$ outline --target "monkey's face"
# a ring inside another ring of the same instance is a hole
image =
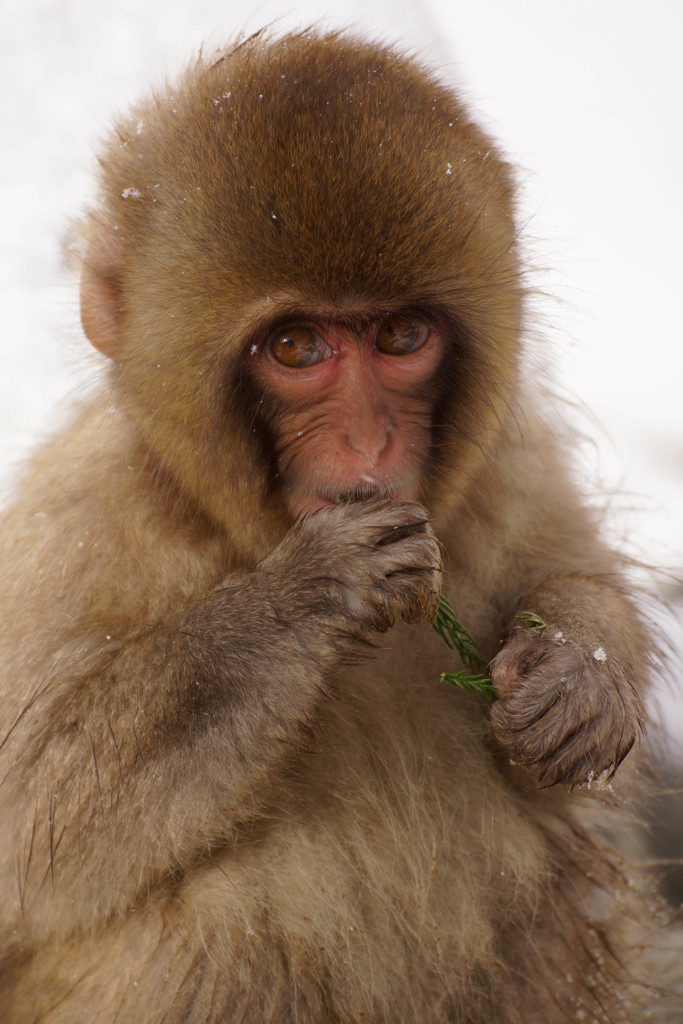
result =
[[[343,501],[377,497],[405,500],[417,500],[431,437],[432,415],[431,387],[443,357],[445,342],[442,332],[434,325],[414,316],[395,314],[354,327],[338,322],[304,321],[273,330],[264,341],[251,349],[252,370],[270,397],[269,407],[278,410],[270,426],[276,438],[278,487],[291,516]]]

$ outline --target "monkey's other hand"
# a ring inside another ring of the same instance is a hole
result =
[[[276,576],[272,590],[277,596],[276,610],[279,617],[287,620],[293,630],[304,629],[312,642],[322,644],[321,656],[340,660],[358,653],[361,646],[371,645],[374,632],[386,632],[399,618],[412,624],[435,614],[442,570],[440,551],[424,507],[412,502],[365,502],[324,508],[297,521],[280,544],[255,570],[269,577]]]
[[[534,629],[516,628],[490,666],[491,676],[499,698],[491,709],[491,719],[495,736],[514,762],[523,766],[547,787],[560,782],[570,786],[597,780],[609,780],[636,740],[641,728],[640,705],[636,692],[620,665],[598,646],[582,647],[560,638],[549,628],[540,634]]]

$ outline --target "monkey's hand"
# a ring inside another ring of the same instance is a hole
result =
[[[596,780],[608,782],[637,739],[641,726],[639,698],[625,671],[609,651],[598,644],[573,641],[554,628],[537,629],[516,627],[489,669],[498,697],[490,713],[496,738],[508,752],[512,761],[523,766],[547,787],[560,782],[570,786]]]
[[[349,659],[373,642],[373,633],[387,631],[399,618],[412,624],[435,614],[441,576],[441,555],[425,509],[414,502],[340,504],[299,519],[279,546],[255,570],[262,578],[277,577],[277,586],[268,588],[277,595],[278,615],[286,619],[293,631],[304,630],[318,658],[329,664]]]

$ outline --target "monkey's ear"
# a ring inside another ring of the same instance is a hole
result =
[[[113,254],[106,243],[93,242],[89,247],[83,264],[80,293],[80,311],[82,327],[90,342],[105,355],[111,358],[117,358],[120,346],[120,277]]]

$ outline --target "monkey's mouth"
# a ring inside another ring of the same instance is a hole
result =
[[[371,501],[393,501],[416,500],[413,490],[407,483],[394,481],[385,483],[369,477],[367,481],[362,480],[353,486],[328,485],[322,487],[315,493],[295,492],[289,496],[288,506],[295,516],[303,512],[309,514],[323,508],[329,508],[340,505],[349,505]]]
[[[329,499],[333,504],[352,504],[358,502],[384,499],[389,500],[395,497],[397,489],[394,481],[390,487],[389,481],[382,482],[372,475],[362,475],[354,486],[341,487],[337,490],[330,487],[327,494],[323,493],[319,496]]]
[[[335,503],[340,504],[352,504],[360,501],[367,500],[372,497],[378,497],[377,493],[369,494],[365,491],[367,490],[359,487],[352,490],[345,490],[339,491],[336,497]]]
[[[359,502],[377,500],[389,500],[396,497],[396,488],[384,485],[372,476],[360,477],[360,482],[351,487],[343,487],[333,492],[331,487],[327,494],[321,494],[320,497],[326,499],[331,504],[353,504]]]
[[[357,487],[357,488],[340,490],[329,494],[317,494],[311,500],[311,504],[314,504],[316,508],[327,507],[331,507],[343,504],[352,504],[365,501],[378,500],[383,498],[389,500],[392,496],[390,493],[379,488]]]

